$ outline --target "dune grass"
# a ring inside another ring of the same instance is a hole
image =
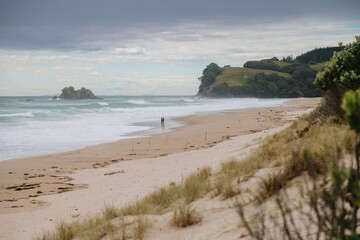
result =
[[[311,124],[304,118],[295,122],[288,128],[265,139],[255,151],[248,157],[242,161],[232,160],[223,164],[220,170],[216,175],[215,187],[217,194],[221,194],[226,199],[239,193],[233,190],[234,182],[246,179],[256,171],[262,168],[281,168],[281,171],[264,178],[260,183],[258,192],[261,199],[265,199],[276,193],[281,189],[286,186],[289,181],[307,171],[310,175],[323,174],[327,173],[337,166],[338,162],[344,155],[353,151],[355,147],[356,137],[345,125],[340,124],[332,119],[328,119],[315,124]]]
[[[313,124],[304,118],[295,122],[288,128],[263,140],[258,147],[246,158],[240,161],[234,159],[222,164],[221,169],[214,174],[208,166],[192,174],[179,184],[172,183],[167,186],[160,188],[138,201],[129,204],[120,209],[113,206],[105,206],[101,216],[79,220],[72,223],[60,222],[54,232],[44,234],[34,239],[42,240],[100,239],[106,236],[116,235],[116,239],[142,239],[146,230],[149,225],[144,216],[149,215],[158,215],[173,211],[173,224],[180,227],[185,227],[196,223],[201,220],[194,210],[190,208],[189,204],[211,192],[221,196],[224,200],[235,196],[240,193],[236,190],[236,184],[245,181],[261,168],[273,168],[278,170],[262,179],[258,187],[259,199],[264,200],[275,194],[287,185],[289,181],[305,172],[311,175],[325,174],[338,165],[338,161],[344,154],[354,151],[357,136],[344,126],[333,119],[329,119]]]
[[[191,225],[195,224],[201,221],[201,219],[194,209],[193,209],[188,205],[183,203],[179,203],[181,204],[176,205],[173,212],[173,217],[172,221],[175,226],[179,227],[184,228]]]
[[[310,126],[308,132],[301,137],[296,134],[293,140],[288,142],[281,149],[272,149],[275,151],[280,151],[285,148],[287,153],[284,157],[285,161],[282,162],[281,167],[281,171],[265,178],[261,182],[259,186],[259,196],[261,199],[265,199],[277,193],[291,180],[305,172],[314,177],[323,174],[327,174],[339,165],[339,160],[343,158],[345,154],[348,154],[355,150],[356,135],[343,125],[335,123],[331,119],[327,119],[326,121],[316,124]]]
[[[171,210],[176,202],[183,200],[185,203],[189,203],[205,195],[211,190],[211,186],[208,180],[211,175],[211,169],[208,166],[192,174],[186,178],[184,182],[178,185],[176,184],[171,184],[165,187],[160,188],[147,196],[143,199],[134,203],[130,203],[119,211],[123,215],[129,215],[148,214],[155,215],[162,214]]]

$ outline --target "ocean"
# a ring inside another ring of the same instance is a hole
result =
[[[63,100],[53,100],[49,97],[0,97],[0,160],[48,154],[73,150],[97,144],[109,142],[132,137],[143,136],[168,130],[181,125],[174,118],[196,114],[202,114],[232,110],[279,106],[284,103],[287,99],[264,99],[248,98],[226,99],[204,99],[187,96],[106,96],[101,100],[77,100],[73,101]],[[160,121],[161,117],[165,117],[166,129],[161,128]]]

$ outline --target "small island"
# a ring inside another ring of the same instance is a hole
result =
[[[74,87],[70,86],[62,89],[62,92],[60,96],[59,97],[55,96],[52,98],[55,100],[59,98],[60,99],[69,100],[73,100],[92,99],[103,99],[96,96],[95,95],[90,89],[87,89],[83,87],[81,89],[75,90]]]

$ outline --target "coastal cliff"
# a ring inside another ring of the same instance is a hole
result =
[[[324,69],[334,53],[340,51],[342,47],[329,47],[327,48],[321,48],[312,50],[295,58],[291,56],[285,57],[281,59],[274,57],[270,59],[265,59],[257,61],[248,61],[241,67],[232,67],[228,65],[221,67],[215,63],[211,63],[202,71],[202,76],[198,78],[200,82],[199,90],[196,97],[246,97],[269,98],[286,98],[309,97],[317,97],[322,96],[323,92],[316,87],[313,83],[316,77],[317,73]]]

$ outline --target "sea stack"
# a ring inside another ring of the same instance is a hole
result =
[[[67,100],[72,100],[91,99],[102,99],[94,95],[94,93],[89,89],[87,89],[83,87],[81,89],[75,90],[74,87],[70,86],[62,89],[62,92],[59,98]]]

